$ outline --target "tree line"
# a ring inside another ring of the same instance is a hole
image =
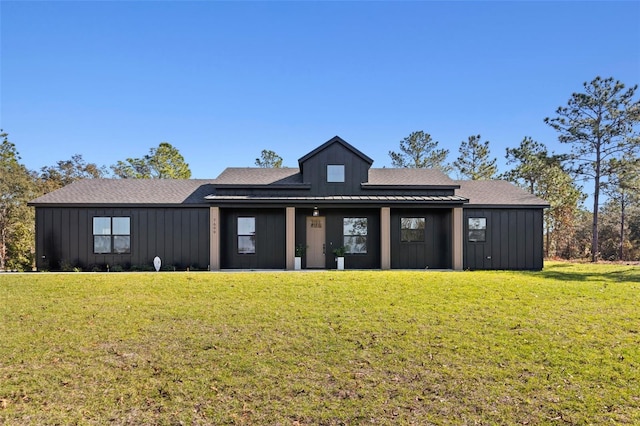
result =
[[[187,179],[191,177],[191,171],[178,149],[166,142],[161,142],[157,148],[151,148],[148,154],[138,158],[128,158],[110,166],[111,172],[104,166],[86,162],[80,154],[73,155],[71,159],[58,161],[54,165],[42,167],[38,172],[30,170],[20,163],[21,158],[14,143],[10,141],[7,133],[0,129],[0,219],[0,271],[9,270],[31,270],[35,259],[35,216],[34,209],[26,205],[29,201],[81,179],[113,177],[125,179],[130,178],[180,178]]]
[[[526,136],[517,147],[506,149],[505,156],[511,170],[499,173],[496,158],[491,156],[489,140],[482,141],[481,135],[472,135],[460,143],[457,158],[451,163],[446,162],[451,151],[439,147],[430,134],[423,131],[412,132],[400,142],[398,151],[389,150],[392,167],[405,168],[436,168],[459,179],[481,180],[498,179],[508,180],[547,201],[551,206],[544,212],[545,256],[570,259],[640,260],[640,134],[637,127],[640,122],[640,101],[634,98],[638,85],[626,89],[624,84],[612,78],[597,77],[590,82],[584,82],[584,92],[572,94],[566,106],[559,106],[554,115],[543,120],[557,132],[559,142],[570,145],[570,154],[554,154],[543,143]],[[0,131],[0,270],[30,270],[34,261],[34,210],[26,205],[28,201],[69,184],[78,179],[111,177],[120,178],[166,178],[187,179],[191,177],[191,171],[178,149],[164,141],[140,158],[127,158],[107,168],[86,162],[80,154],[33,172],[21,164],[17,148],[8,138],[8,134]],[[282,167],[283,159],[273,151],[264,149],[254,163],[259,167]],[[582,206],[587,197],[583,185],[593,196],[593,208],[589,210]]]

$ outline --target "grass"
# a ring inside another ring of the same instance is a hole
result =
[[[379,271],[296,273],[188,273],[0,274],[0,424],[267,424],[271,425],[436,424],[640,424],[640,270],[637,266],[549,263],[543,272],[385,272]]]

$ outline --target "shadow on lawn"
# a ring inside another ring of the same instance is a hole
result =
[[[640,283],[640,267],[636,266],[629,266],[622,270],[606,272],[598,272],[567,270],[571,265],[559,264],[546,267],[540,273],[542,277],[562,281],[592,281],[613,283],[628,282]]]

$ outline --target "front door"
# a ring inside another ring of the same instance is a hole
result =
[[[325,257],[326,245],[325,222],[325,217],[307,217],[306,226],[307,257],[306,264],[306,268],[326,268]]]

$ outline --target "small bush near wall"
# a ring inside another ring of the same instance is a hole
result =
[[[82,268],[79,264],[70,262],[66,260],[61,260],[59,263],[59,271],[64,272],[82,272]]]
[[[132,265],[130,269],[133,272],[147,272],[154,271],[155,269],[151,264],[147,265],[148,264],[145,264],[141,265]]]
[[[129,263],[112,265],[106,264],[90,264],[85,267],[64,260],[59,262],[59,268],[52,271],[71,272],[81,272],[85,271],[90,272],[151,272],[156,270],[151,263],[147,264],[135,264],[133,265]],[[162,265],[161,270],[166,272],[183,271],[194,271],[208,271],[208,267],[202,267],[198,264],[192,264],[188,266],[170,264],[166,265]],[[48,272],[48,269],[41,269],[42,272]]]

